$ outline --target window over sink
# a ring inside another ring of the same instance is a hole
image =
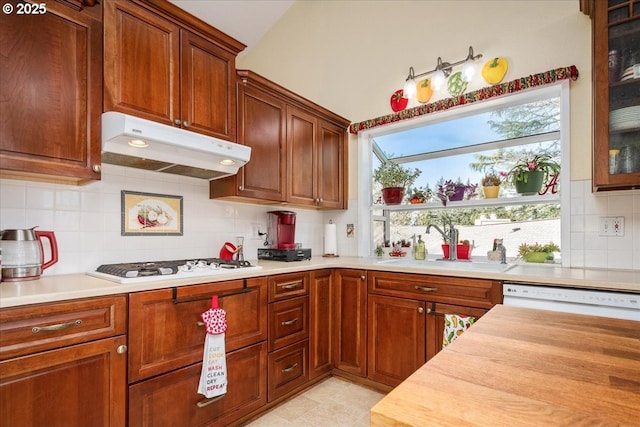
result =
[[[550,86],[436,113],[360,133],[359,139],[359,192],[361,223],[365,225],[359,243],[359,256],[373,256],[376,247],[387,241],[392,243],[403,239],[409,241],[421,234],[430,254],[442,254],[440,233],[425,235],[426,227],[430,222],[441,226],[449,220],[460,230],[459,238],[475,244],[473,256],[486,256],[495,238],[503,238],[508,257],[516,258],[520,243],[555,243],[566,249],[561,260],[569,265],[569,229],[561,224],[569,224],[569,84],[564,82]],[[516,163],[532,159],[537,155],[544,155],[561,167],[561,173],[550,175],[540,191],[529,195],[518,195],[513,185],[505,182],[507,173]],[[383,161],[392,161],[402,166],[420,170],[420,175],[406,191],[402,204],[388,205],[382,201],[380,184],[373,180],[373,172]],[[445,207],[438,194],[438,189],[446,189],[447,180],[468,185],[467,197],[471,192],[476,195],[458,202],[447,202]],[[480,181],[489,172],[495,173],[501,180],[499,198],[486,198]]]

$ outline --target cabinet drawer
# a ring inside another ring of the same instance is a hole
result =
[[[271,401],[285,394],[306,383],[309,379],[308,370],[308,340],[283,348],[268,355],[269,374],[268,389],[268,400]]]
[[[284,347],[295,342],[308,338],[309,334],[308,321],[308,296],[307,296],[270,304],[269,309],[269,351]]]
[[[211,295],[219,295],[219,307],[226,311],[227,319],[227,330],[225,334],[226,351],[229,352],[267,339],[267,319],[266,278],[248,279],[245,289],[243,280],[238,280],[135,293],[130,295],[129,345],[129,382],[133,382],[201,361],[206,332],[200,316],[211,307]]]
[[[227,354],[227,377],[228,385],[227,394],[209,399],[197,392],[202,364],[198,363],[149,380],[143,381],[129,387],[129,426],[173,427],[178,426],[225,426],[266,404],[267,390],[267,362],[266,343],[262,343]]]
[[[125,295],[119,295],[66,302],[41,304],[0,310],[0,335],[2,343],[0,347],[0,360],[27,354],[118,335],[126,333],[127,317],[127,300]]]
[[[297,296],[308,295],[309,287],[309,273],[305,272],[300,273],[293,273],[274,276],[269,277],[269,302],[272,302]]]
[[[379,272],[369,272],[368,281],[369,292],[384,295],[413,298],[421,300],[446,303],[483,308],[490,308],[497,303],[501,303],[502,299],[500,281],[481,279],[414,274]]]

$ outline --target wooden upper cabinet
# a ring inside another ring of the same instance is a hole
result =
[[[179,65],[180,30],[177,25],[153,13],[130,2],[116,1],[106,1],[105,6],[104,105],[105,112],[114,110],[167,124],[173,124],[175,118],[178,118],[180,106],[179,87],[180,70]]]
[[[321,206],[326,208],[343,209],[347,209],[347,204],[348,190],[347,186],[348,182],[347,176],[348,172],[346,160],[347,158],[347,145],[345,141],[345,130],[339,126],[320,119],[318,126],[318,174],[317,178],[318,182],[318,196]]]
[[[0,89],[0,164],[3,176],[16,176],[20,178],[35,176],[75,182],[80,182],[100,178],[101,127],[100,122],[102,95],[101,63],[102,59],[102,27],[100,5],[80,10],[51,1],[46,3],[46,14],[0,14],[0,74],[2,78]],[[21,2],[10,1],[16,11]]]
[[[251,147],[251,161],[241,168],[238,175],[217,180],[210,184],[210,194],[212,198],[232,196],[237,196],[255,199],[280,202],[285,200],[286,130],[286,113],[285,101],[257,86],[254,82],[239,78],[237,84],[237,113],[238,120],[237,133],[237,142]]]
[[[104,110],[121,112],[220,138],[236,141],[235,58],[245,46],[212,28],[202,24],[197,28],[190,25],[193,18],[176,8],[168,2],[144,2],[143,6],[137,2],[105,1]]]
[[[210,197],[269,203],[274,202],[285,202],[297,206],[324,209],[347,209],[347,154],[346,131],[349,121],[248,70],[238,70],[237,92],[238,96],[238,142],[252,148],[251,161],[235,176],[216,180],[210,184]]]
[[[321,119],[306,111],[291,106],[287,111],[287,134],[289,174],[288,193],[287,200],[291,203],[299,205],[307,205],[330,209],[342,209],[346,207],[345,195],[347,191],[346,186],[346,156],[345,129]]]
[[[182,69],[181,76],[181,118],[183,127],[195,132],[221,137],[235,141],[236,133],[235,62],[235,55],[229,53],[207,40],[187,31],[181,30],[182,43],[181,58]]]
[[[287,137],[289,170],[287,188],[287,200],[293,204],[314,206],[319,204],[317,185],[318,168],[317,153],[318,148],[317,137],[318,129],[317,118],[310,114],[294,107],[287,107]]]
[[[593,2],[584,2],[588,7],[582,9],[592,13],[593,61],[593,187],[594,191],[640,188],[640,124],[637,119],[640,115],[640,3],[636,0],[600,0]]]

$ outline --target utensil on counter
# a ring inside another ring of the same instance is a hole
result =
[[[54,264],[58,261],[58,253],[57,242],[53,231],[36,231],[34,227],[30,229],[9,229],[0,231],[0,243],[2,250],[3,259],[2,268],[2,281],[12,281],[35,280],[39,278],[44,270]],[[50,259],[44,261],[44,254],[43,239],[47,239],[50,249]]]

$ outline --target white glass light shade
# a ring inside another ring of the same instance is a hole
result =
[[[415,97],[416,91],[416,84],[414,79],[407,79],[404,85],[403,90],[403,97],[408,99],[412,99]]]
[[[439,70],[434,73],[434,74],[431,81],[431,85],[434,91],[435,90],[440,90],[444,88],[445,86],[445,79],[446,79],[443,71]]]
[[[474,77],[476,73],[475,63],[471,60],[467,60],[463,65],[462,70],[462,79],[466,82],[470,82]]]

